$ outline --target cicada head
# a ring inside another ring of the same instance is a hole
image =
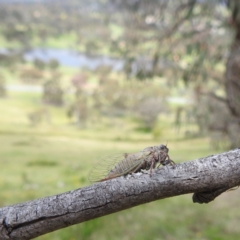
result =
[[[175,162],[172,160],[170,158],[168,154],[169,150],[167,147],[167,145],[160,144],[158,147],[157,145],[159,153],[158,154],[158,160],[160,164],[164,166],[169,164],[171,165],[175,165]]]
[[[168,153],[169,149],[168,150],[167,145],[159,144],[161,145],[157,146],[158,150],[162,152]]]
[[[168,154],[169,150],[166,145],[161,144],[159,145],[154,147],[155,152],[153,154],[154,158],[155,156],[155,161],[157,162],[161,165],[166,165],[170,163],[171,160],[170,159]],[[169,159],[170,161],[168,161]]]

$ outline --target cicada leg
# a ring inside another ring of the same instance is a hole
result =
[[[176,163],[172,160],[171,160],[168,154],[168,160],[169,162],[173,167]]]
[[[169,155],[166,155],[165,159],[163,161],[159,161],[159,164],[157,168],[161,167],[159,166],[162,165],[164,166],[170,164],[172,166],[176,165],[175,164],[175,162],[174,161],[170,159]]]
[[[159,155],[158,159],[158,163],[159,163],[157,167],[158,169],[162,164],[163,166],[163,164],[168,156],[167,154],[162,161]]]
[[[155,159],[153,157],[152,162],[150,168],[150,178],[152,175],[152,170],[154,166],[155,162]]]

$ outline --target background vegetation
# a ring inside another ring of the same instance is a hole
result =
[[[89,185],[88,176],[91,167],[106,156],[113,153],[138,151],[149,146],[168,143],[171,158],[177,162],[186,161],[216,153],[239,146],[239,118],[238,33],[240,24],[237,1],[156,1],[110,1],[69,1],[65,3],[55,1],[0,1],[0,162],[1,166],[0,183],[1,196],[0,207],[20,202],[55,194]],[[238,220],[240,216],[237,210],[239,190],[225,193],[209,205],[194,205],[189,195],[158,201],[54,232],[38,238],[59,240],[88,239],[223,239],[239,239]],[[79,57],[73,63],[71,56]],[[82,66],[83,59],[88,63]]]

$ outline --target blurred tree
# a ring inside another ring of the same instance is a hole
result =
[[[123,30],[121,35],[113,41],[115,50],[124,56],[126,63],[124,68],[128,76],[134,76],[141,80],[158,76],[162,76],[166,78],[170,87],[174,87],[181,80],[187,87],[191,87],[193,94],[194,106],[191,110],[196,122],[199,126],[199,132],[202,134],[207,132],[216,136],[217,131],[228,137],[230,141],[230,147],[240,146],[240,100],[240,2],[232,0],[220,1],[203,1],[191,0],[169,1],[159,0],[141,1],[133,1],[127,0],[123,1],[111,0],[113,6],[118,7],[124,15],[124,21],[122,21]],[[226,71],[224,77],[224,64],[227,59]],[[116,13],[113,19],[120,18]],[[230,12],[231,18],[227,20]],[[233,43],[231,43],[233,37]]]
[[[35,58],[33,62],[34,66],[40,70],[43,70],[44,69],[46,65],[44,61],[40,59],[36,58]]]
[[[0,53],[0,62],[1,66],[9,67],[11,64],[11,59],[9,55],[10,54]]]
[[[157,120],[159,114],[167,111],[166,98],[168,95],[168,90],[163,87],[159,88],[159,82],[152,83],[135,81],[123,82],[118,81],[118,79],[113,79],[109,76],[110,77],[102,77],[99,81],[99,86],[94,91],[92,95],[93,104],[93,108],[97,110],[105,116],[112,118],[122,116],[130,116],[138,119],[141,124],[141,128],[149,131],[153,130]]]
[[[12,52],[11,51],[4,53],[0,53],[0,64],[1,66],[11,68],[11,70],[13,70],[15,65],[20,62],[23,62],[23,58],[22,53]]]
[[[94,40],[89,40],[86,44],[85,49],[86,47],[86,53],[90,55],[94,55],[92,54],[96,53],[96,51],[98,48],[97,44],[96,39],[92,39]]]
[[[75,89],[76,95],[79,89],[81,91],[82,88],[84,88],[87,82],[87,78],[86,74],[82,73],[77,73],[79,74],[74,75],[71,80],[71,82],[73,86]]]
[[[51,59],[48,64],[49,68],[52,70],[56,70],[59,66],[59,62],[55,59]]]
[[[43,102],[47,104],[58,106],[61,106],[63,103],[63,95],[64,93],[60,85],[60,83],[59,79],[50,79],[44,83],[43,90]]]
[[[74,102],[70,105],[68,109],[67,114],[69,118],[73,118],[75,123],[76,124],[80,127],[86,127],[88,118],[88,111],[89,113],[88,106],[88,98],[86,94],[87,93],[81,92],[81,94],[79,89],[78,92],[78,93],[76,98]]]
[[[0,98],[6,97],[6,83],[3,75],[0,75]]]
[[[23,67],[20,71],[19,76],[22,82],[29,84],[37,84],[43,80],[44,76],[44,72],[42,71],[37,68],[33,67]]]
[[[239,86],[238,73],[240,27],[239,20],[239,1],[229,0],[213,0],[209,1],[185,0],[174,1],[158,0],[122,0],[91,1],[92,5],[86,1],[71,1],[67,3],[58,1],[58,5],[50,1],[37,7],[32,4],[15,5],[7,4],[0,8],[0,19],[2,32],[8,40],[18,39],[22,43],[28,42],[33,38],[32,29],[43,39],[47,37],[57,37],[68,33],[70,37],[75,32],[74,40],[79,48],[91,52],[106,53],[123,58],[125,62],[124,69],[128,78],[135,77],[140,80],[151,79],[157,76],[166,78],[169,88],[177,88],[182,82],[192,89],[194,105],[191,110],[186,109],[190,115],[195,117],[195,122],[199,125],[199,133],[214,133],[219,132],[226,135],[230,139],[231,147],[238,146],[240,142],[238,135],[240,128]],[[225,71],[223,65],[227,62]],[[215,109],[225,109],[219,112]],[[218,122],[217,127],[213,123]],[[115,102],[119,104],[120,100]]]
[[[27,115],[29,120],[31,124],[31,126],[36,126],[41,123],[45,121],[46,123],[50,124],[51,122],[51,116],[49,111],[46,107],[42,107],[42,108],[37,109],[31,112]]]
[[[88,98],[88,94],[85,90],[85,89],[87,82],[87,75],[83,73],[78,73],[72,77],[71,82],[74,88],[75,96],[73,103],[68,107],[67,111],[67,115],[69,118],[73,118],[75,123],[76,124],[80,127],[86,127],[89,115]]]
[[[146,96],[143,100],[138,103],[137,107],[137,111],[138,115],[143,122],[145,128],[151,130],[153,129],[155,125],[159,114],[167,110],[166,109],[163,99],[157,96],[151,96],[151,94],[148,95],[150,96]]]
[[[5,24],[2,27],[2,33],[6,40],[11,41],[18,41],[23,46],[26,48],[29,48],[30,46],[30,42],[32,35],[32,30],[30,25],[22,18],[23,14],[18,11],[13,11],[11,16],[10,18],[9,17],[5,18],[4,19]],[[9,22],[7,18],[11,19],[10,20]],[[1,16],[1,12],[0,14]]]

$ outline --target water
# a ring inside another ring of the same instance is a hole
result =
[[[52,59],[56,59],[62,66],[78,67],[80,68],[85,67],[93,70],[100,66],[104,65],[107,66],[111,66],[113,70],[120,71],[123,69],[123,60],[117,59],[112,58],[104,56],[89,56],[85,54],[81,53],[77,53],[73,51],[69,50],[55,49],[46,49],[36,48],[25,53],[24,58],[29,61],[32,61],[37,58],[43,60],[41,61],[47,62]],[[15,92],[34,92],[41,93],[42,91],[42,86],[22,85],[13,85],[7,85],[7,90]],[[179,104],[184,105],[188,103],[188,99],[181,97],[169,97],[167,100],[170,102]],[[6,54],[10,52],[6,49],[0,49],[0,53]]]
[[[58,49],[51,49],[49,48],[45,49],[37,48],[27,52],[24,54],[24,58],[28,61],[32,61],[37,58],[45,62],[47,62],[52,59],[54,59],[58,61],[60,65],[65,66],[72,67],[87,68],[93,70],[100,66],[110,66],[113,70],[118,71],[122,70],[123,68],[123,61],[119,59],[116,59],[105,56],[90,56],[86,54],[82,53],[78,53],[70,50]]]

